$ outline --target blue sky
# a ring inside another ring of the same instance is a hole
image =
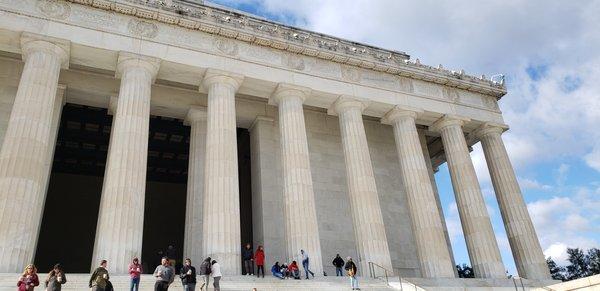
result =
[[[291,25],[352,40],[405,52],[429,65],[443,64],[445,68],[462,69],[473,75],[484,74],[488,76],[500,73],[506,74],[509,93],[499,101],[505,120],[512,129],[503,135],[545,254],[554,258],[560,263],[565,263],[566,247],[600,247],[600,106],[600,20],[600,1],[587,0],[569,1],[515,0],[465,1],[329,0],[216,0],[211,2],[231,7]],[[506,267],[512,275],[516,271],[480,145],[475,145],[472,155]],[[457,262],[469,262],[457,212],[447,167],[443,164],[436,176]]]

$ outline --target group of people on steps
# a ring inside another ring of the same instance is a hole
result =
[[[199,274],[189,258],[185,259],[179,274],[184,291],[196,291],[197,275],[201,275],[200,290],[208,289],[211,276],[213,280],[214,291],[220,291],[220,280],[222,276],[220,266],[218,262],[209,257],[201,262]],[[264,248],[260,245],[254,253],[250,244],[246,244],[242,252],[243,267],[246,275],[254,275],[254,263],[257,267],[256,276],[260,277],[261,270],[263,279],[265,275],[264,269],[265,255]],[[161,262],[155,269],[153,273],[155,280],[154,291],[167,291],[170,285],[174,282],[176,274],[173,262],[167,257],[162,257]],[[89,279],[89,288],[93,291],[114,291],[107,268],[108,261],[102,260]],[[336,276],[343,276],[342,267],[349,277],[352,290],[359,290],[356,275],[358,270],[351,257],[347,257],[346,263],[338,253],[332,262],[336,270]],[[17,283],[18,291],[32,291],[40,284],[36,267],[32,263],[25,268]],[[298,263],[294,260],[288,264],[276,262],[270,269],[273,276],[282,279],[294,278],[300,280],[300,272]],[[57,263],[49,273],[44,283],[45,291],[61,291],[61,286],[67,282],[65,274],[61,265]],[[130,276],[130,291],[139,291],[141,275],[144,271],[138,258],[134,258],[127,268]],[[300,250],[299,258],[303,267],[305,278],[309,280],[309,275],[314,278],[315,274],[310,269],[310,257],[306,251]]]

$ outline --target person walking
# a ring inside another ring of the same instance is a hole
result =
[[[37,273],[37,269],[34,264],[31,264],[27,265],[19,279],[17,283],[18,291],[33,291],[35,287],[39,285],[39,279]]]
[[[213,260],[211,264],[211,273],[213,278],[214,284],[213,282],[214,290],[215,291],[220,291],[220,287],[219,283],[222,276],[220,268],[220,266],[216,260]]]
[[[67,282],[66,277],[63,270],[61,265],[57,263],[49,273],[47,278],[45,282],[46,291],[61,291],[62,285],[66,283]]]
[[[109,278],[110,280],[109,274],[106,268],[107,266],[107,261],[103,259],[100,263],[99,267],[95,269],[90,278],[89,282],[89,286],[92,291],[109,291],[113,289],[109,283]]]
[[[254,275],[253,268],[254,267],[253,250],[250,243],[247,243],[243,249],[242,252],[243,265],[245,273],[246,276],[250,275]]]
[[[309,274],[311,274],[313,278],[315,277],[314,273],[309,269],[309,258],[308,254],[304,250],[300,250],[302,265],[304,269],[306,275],[306,279],[309,279]]]
[[[155,291],[167,291],[170,284],[173,283],[175,275],[175,270],[170,264],[169,260],[166,256],[161,259],[161,265],[157,266],[153,274],[156,278],[155,287],[154,286]]]
[[[262,269],[263,278],[264,278],[265,274],[264,268],[265,256],[263,247],[260,245],[259,245],[256,252],[254,256],[254,262],[256,263],[257,269],[257,277],[260,277],[260,273]]]
[[[280,279],[284,279],[284,277],[281,271],[281,266],[280,268],[279,262],[275,262],[275,263],[271,268],[271,272],[273,276]]]
[[[200,290],[202,291],[205,286],[207,291],[208,289],[211,273],[211,263],[212,258],[208,257],[201,263],[200,268],[200,275],[202,275],[202,281],[203,281],[200,287]]]
[[[143,268],[141,264],[140,265],[139,260],[136,256],[128,267],[128,272],[130,276],[131,283],[130,284],[130,291],[139,291],[139,285],[140,281],[141,273],[143,273]]]
[[[345,262],[344,261],[339,254],[336,254],[336,256],[332,262],[336,270],[336,276],[343,276],[343,270]]]
[[[182,283],[184,291],[195,291],[196,281],[196,271],[195,267],[193,267],[191,263],[191,259],[187,258],[184,261],[184,265],[181,269],[180,272],[180,276]]]
[[[345,265],[345,269],[347,273],[350,278],[350,282],[352,290],[360,290],[356,276],[357,272],[357,267],[354,262],[353,262],[351,257],[347,257],[347,260]]]

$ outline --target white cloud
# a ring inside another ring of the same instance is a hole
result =
[[[527,189],[538,190],[548,191],[552,189],[552,186],[545,184],[543,184],[538,181],[534,179],[524,178],[519,178],[519,183],[522,189],[527,190]]]

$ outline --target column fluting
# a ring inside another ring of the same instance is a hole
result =
[[[476,277],[481,278],[506,278],[505,270],[487,209],[469,152],[462,128],[464,120],[456,117],[446,116],[433,123],[431,129],[441,134],[458,210],[470,260]]]
[[[54,146],[52,127],[60,70],[69,66],[70,42],[23,32],[21,38],[22,57],[25,63],[14,101],[0,153],[0,259],[3,263],[0,267],[0,272],[21,272],[24,266],[33,262],[43,211],[47,183],[49,174],[47,163],[52,152],[49,148]]]
[[[345,159],[347,183],[357,247],[359,268],[363,269],[363,274],[368,274],[368,263],[372,262],[392,271],[391,259],[377,189],[362,116],[362,111],[365,107],[365,103],[351,97],[342,96],[332,106],[332,113],[338,114],[343,151]]]
[[[500,210],[519,276],[529,279],[551,279],[549,270],[533,224],[512,166],[501,136],[506,127],[486,124],[481,127],[473,134],[481,140],[484,153]]]
[[[151,87],[160,66],[160,61],[154,58],[128,53],[121,52],[119,56],[116,75],[121,78],[120,88],[113,120],[98,219],[92,264],[92,268],[96,266],[100,260],[104,259],[108,260],[113,274],[128,274],[128,264],[134,256],[141,258],[144,221],[144,212],[150,109]]]
[[[281,83],[272,97],[272,101],[278,104],[280,141],[283,181],[285,233],[287,257],[287,261],[297,260],[301,249],[307,251],[311,259],[311,270],[321,275],[323,269],[313,184],[311,171],[307,137],[303,109],[303,102],[310,93],[309,89]]]
[[[203,255],[211,257],[220,263],[224,275],[239,275],[241,271],[240,265],[241,259],[241,240],[237,146],[235,98],[235,93],[243,81],[243,76],[209,68],[204,78],[203,85],[208,91],[207,119],[204,182],[203,219],[202,235],[203,239]]]
[[[413,109],[403,109],[396,107],[384,116],[383,122],[393,125],[395,141],[401,170],[400,174],[406,193],[420,265],[421,275],[426,278],[454,278],[454,268],[444,234],[444,230],[437,206],[435,195],[423,154],[415,121],[420,111]]]
[[[206,141],[206,125],[207,113],[205,107],[193,106],[189,110],[185,119],[185,123],[190,126],[190,140],[186,206],[184,245],[184,257],[191,259],[194,264],[198,265],[204,258],[202,252],[202,213],[203,207],[202,203],[204,190],[204,172]]]

